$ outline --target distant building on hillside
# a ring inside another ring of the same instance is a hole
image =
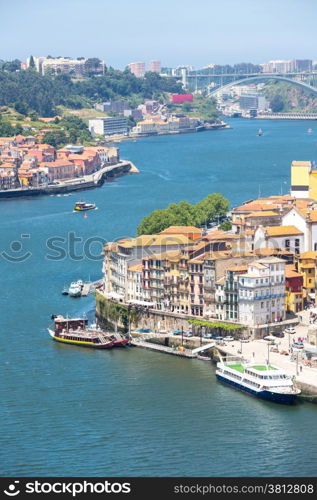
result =
[[[88,73],[104,73],[105,62],[96,58],[91,59],[81,58],[74,59],[67,57],[59,57],[55,58],[51,57],[35,57],[34,55],[33,60],[36,71],[44,75],[48,73],[59,74],[72,74],[78,76]],[[26,68],[30,68],[31,58],[30,56],[26,61]]]
[[[89,120],[89,129],[93,136],[97,134],[107,136],[110,135],[127,135],[128,129],[127,118],[123,117],[100,117],[95,119]]]
[[[127,65],[127,69],[129,69],[131,73],[135,75],[137,77],[144,77],[145,73],[145,63],[143,62],[134,62]]]
[[[160,73],[161,71],[161,62],[159,61],[154,60],[150,62],[149,69],[150,72]]]
[[[193,102],[193,94],[173,94],[171,99],[173,103],[178,103],[176,104],[188,102]]]
[[[249,109],[249,110],[253,109],[258,110],[265,110],[267,107],[267,103],[266,98],[262,95],[255,92],[253,93],[245,93],[240,95],[239,102],[240,108],[245,110]]]

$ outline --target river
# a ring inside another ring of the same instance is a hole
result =
[[[202,361],[181,359],[133,348],[103,352],[61,345],[51,341],[46,330],[52,313],[76,315],[93,311],[93,298],[72,299],[61,295],[63,285],[80,278],[84,280],[101,278],[101,246],[103,241],[134,235],[139,220],[152,210],[183,199],[196,202],[211,192],[221,192],[230,199],[232,206],[261,195],[286,193],[289,188],[291,160],[312,160],[316,158],[317,127],[311,135],[307,133],[310,121],[252,121],[231,119],[232,129],[194,134],[154,137],[120,144],[122,158],[133,160],[141,174],[122,177],[95,190],[69,196],[55,196],[5,201],[0,204],[1,275],[0,316],[1,341],[0,361],[4,375],[0,390],[2,406],[2,442],[0,453],[2,475],[15,476],[315,476],[317,460],[317,406],[306,403],[285,407],[254,399],[216,381],[213,366]],[[79,197],[97,203],[98,210],[88,213],[88,218],[71,210]],[[264,133],[261,138],[256,135],[260,125]]]

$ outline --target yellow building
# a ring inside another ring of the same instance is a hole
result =
[[[297,271],[293,265],[286,265],[285,270],[285,306],[286,310],[295,313],[295,314],[303,310],[303,275]]]
[[[291,165],[291,195],[297,198],[310,198],[317,201],[317,170],[313,162],[309,161],[293,161]]]
[[[304,300],[308,301],[315,300],[316,269],[317,257],[317,251],[308,251],[300,254],[297,259],[297,269],[299,273],[303,276],[303,296]]]

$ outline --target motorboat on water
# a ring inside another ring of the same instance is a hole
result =
[[[222,358],[217,364],[216,375],[217,379],[230,385],[237,389],[248,393],[259,398],[283,404],[290,404],[294,403],[301,391],[295,387],[292,378],[283,370],[270,364],[265,364],[247,363],[234,360],[230,361],[229,357],[225,362]]]
[[[116,347],[124,347],[129,343],[129,339],[119,333],[105,332],[100,327],[95,324],[88,326],[88,320],[86,317],[78,318],[66,318],[61,315],[53,315],[52,317],[54,324],[52,328],[48,328],[48,332],[55,341],[85,347],[97,348],[102,349]]]
[[[96,204],[94,203],[88,203],[80,201],[75,203],[74,211],[86,211],[96,209]]]
[[[80,297],[81,295],[82,290],[82,286],[76,282],[72,282],[69,287],[68,291],[68,295],[72,297]]]
[[[263,132],[261,128],[258,130],[258,134],[256,135],[261,136],[263,135]]]

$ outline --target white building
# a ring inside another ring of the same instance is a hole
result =
[[[250,327],[255,327],[284,320],[285,318],[285,261],[274,257],[259,260],[249,264],[248,268],[248,272],[239,276],[238,281],[239,322]]]
[[[305,249],[305,236],[303,231],[292,225],[287,226],[268,226],[266,227],[260,226],[255,230],[253,238],[253,249],[257,250],[265,248],[278,248],[286,250],[296,254],[302,253]]]
[[[106,136],[111,135],[126,135],[128,131],[127,117],[97,117],[99,118],[89,120],[89,131],[94,135],[99,134],[97,135],[102,135]]]

